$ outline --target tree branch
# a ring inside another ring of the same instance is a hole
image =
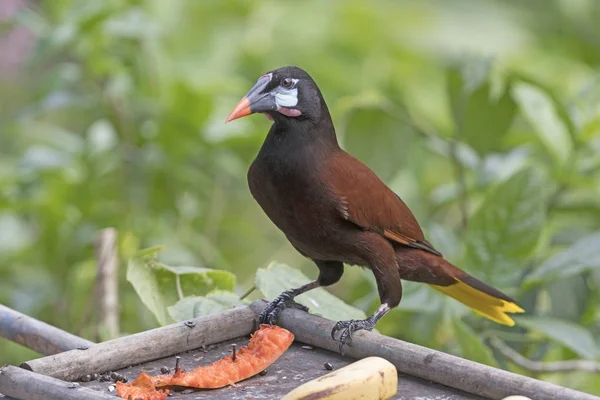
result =
[[[490,337],[489,342],[490,346],[500,352],[504,357],[520,367],[532,372],[541,373],[550,373],[563,372],[582,371],[596,373],[600,372],[600,363],[587,360],[575,360],[548,362],[533,361],[526,358],[516,351],[507,345],[501,340],[495,337]]]

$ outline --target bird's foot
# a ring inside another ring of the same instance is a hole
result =
[[[352,337],[353,332],[360,330],[366,330],[370,331],[374,329],[376,322],[372,317],[370,317],[364,320],[356,320],[342,321],[338,321],[332,330],[331,335],[332,339],[338,340],[339,344],[339,350],[342,355],[343,353],[343,346],[348,343],[351,343]],[[336,334],[341,331],[341,333],[338,339],[336,339]]]
[[[293,299],[294,295],[292,291],[285,291],[266,306],[259,316],[259,320],[260,324],[266,324],[273,325],[282,311],[287,308],[296,308],[303,311],[308,311],[308,307],[295,302]]]

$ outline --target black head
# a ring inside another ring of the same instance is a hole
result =
[[[284,122],[293,120],[317,123],[324,115],[328,113],[326,105],[318,88],[311,76],[299,67],[287,66],[269,72],[260,77],[255,85],[240,101],[228,117],[226,122],[255,113],[263,113],[272,120]]]

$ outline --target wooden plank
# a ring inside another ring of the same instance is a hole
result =
[[[0,368],[0,389],[5,395],[10,396],[16,399],[27,400],[78,400],[82,399],[95,400],[114,400],[114,397],[109,395],[83,387],[77,383],[64,382],[60,380],[12,366],[8,365]]]
[[[115,370],[197,348],[202,346],[236,338],[249,334],[254,330],[255,314],[248,306],[233,308],[225,312],[174,324],[97,344],[85,350],[74,350],[22,363],[21,367],[42,374],[68,381],[75,381],[88,374],[95,373],[102,373]]]
[[[50,355],[59,353],[81,347],[91,347],[94,343],[74,335],[55,327],[11,309],[3,305],[0,305],[0,336],[20,344],[36,351],[44,355]]]
[[[371,332],[359,331],[354,333],[352,343],[344,349],[346,355],[359,359],[370,356],[377,356],[387,359],[395,365],[399,372],[435,382],[450,387],[492,399],[502,399],[510,395],[521,395],[536,399],[559,400],[600,400],[600,398],[595,396],[474,362],[434,350]],[[294,309],[286,309],[279,319],[279,325],[294,333],[296,340],[314,346],[337,352],[339,344],[331,338],[331,332],[335,322]],[[256,301],[250,306],[258,315],[267,303],[263,301]]]

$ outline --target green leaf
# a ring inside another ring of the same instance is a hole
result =
[[[404,167],[409,155],[420,143],[413,131],[404,124],[396,117],[386,110],[384,106],[375,106],[367,107],[361,106],[350,110],[340,127],[340,132],[343,132],[343,139],[344,147],[353,155],[370,167],[383,181],[389,181]],[[370,145],[365,145],[366,141]]]
[[[239,295],[234,292],[230,291],[217,289],[212,291],[206,295],[206,297],[226,307],[227,308],[231,308],[245,305],[245,301],[241,300]]]
[[[140,257],[134,257],[129,261],[126,276],[127,280],[131,283],[144,305],[153,313],[160,325],[165,325],[173,322],[166,311],[165,304],[165,300],[162,293],[161,286],[158,281],[155,271],[147,266],[145,260]]]
[[[528,170],[517,174],[499,185],[488,193],[480,206],[471,219],[467,233],[466,257],[467,265],[482,279],[487,283],[501,288],[514,286],[521,275],[526,263],[536,246],[545,222],[545,211],[543,206],[546,197],[538,181],[532,172]]]
[[[564,164],[572,152],[573,144],[567,125],[561,118],[552,100],[543,90],[529,83],[518,83],[513,88],[512,92],[522,112],[533,128],[541,141],[548,149],[552,155],[559,163]]]
[[[459,319],[455,317],[453,324],[458,342],[462,351],[462,355],[467,359],[493,366],[498,366],[491,350],[487,347],[483,341],[469,326]]]
[[[585,275],[578,275],[554,281],[544,286],[544,290],[549,295],[552,308],[552,316],[559,318],[576,322],[582,321],[582,317],[586,311],[593,307],[592,303],[596,303],[592,300],[591,287],[588,283]]]
[[[140,258],[145,257],[154,257],[165,249],[165,246],[154,246],[149,248],[143,249],[137,252],[135,256]]]
[[[185,294],[196,294],[217,288],[229,291],[233,291],[235,286],[236,278],[231,272],[201,267],[187,266],[170,266],[162,264],[158,264],[159,268],[169,272],[180,277],[182,289]]]
[[[263,294],[268,299],[273,299],[282,293],[283,291],[298,287],[310,282],[308,278],[298,270],[283,264],[273,262],[266,268],[259,268],[256,275],[256,286]],[[323,288],[318,288],[296,297],[296,301],[308,307],[312,313],[319,314],[328,319],[335,320],[363,319],[367,317],[364,312],[343,302],[342,300],[331,294]]]
[[[194,296],[186,297],[172,306],[168,307],[168,312],[171,318],[176,321],[183,321],[202,316],[218,313],[234,307],[244,305],[237,294],[228,291],[218,290],[210,293],[205,296]]]
[[[487,82],[474,92],[472,96],[468,99],[466,113],[463,126],[459,136],[481,154],[502,149],[504,137],[508,130],[512,124],[516,111],[516,104],[510,94],[509,88],[506,88],[503,94],[497,99],[493,99],[490,92],[490,86]]]
[[[127,279],[133,286],[141,300],[155,316],[159,324],[163,325],[174,322],[167,308],[176,303],[183,297],[187,295],[204,295],[215,289],[221,289],[227,291],[233,291],[235,284],[235,276],[229,272],[199,267],[182,266],[178,267],[161,264],[147,257],[133,257],[128,264]]]
[[[174,305],[167,308],[169,314],[172,319],[178,322],[187,320],[198,317],[217,313],[222,311],[226,308],[221,304],[211,299],[201,296],[189,296],[191,297],[186,297],[178,302]]]
[[[592,359],[596,358],[600,355],[598,348],[590,331],[580,325],[560,319],[545,317],[516,317],[517,324],[539,332],[545,336],[569,348],[582,357],[586,359]]]
[[[573,245],[557,254],[547,260],[538,268],[533,271],[527,278],[525,284],[538,284],[564,278],[585,272],[585,271],[596,268],[600,269],[600,231],[577,240]]]
[[[453,114],[459,137],[481,154],[502,149],[505,135],[512,124],[516,111],[516,104],[511,96],[510,85],[506,87],[502,94],[496,98],[492,96],[490,83],[486,81],[488,70],[479,73],[484,75],[476,79],[471,79],[468,75],[462,74],[454,68],[447,71],[447,88]]]

